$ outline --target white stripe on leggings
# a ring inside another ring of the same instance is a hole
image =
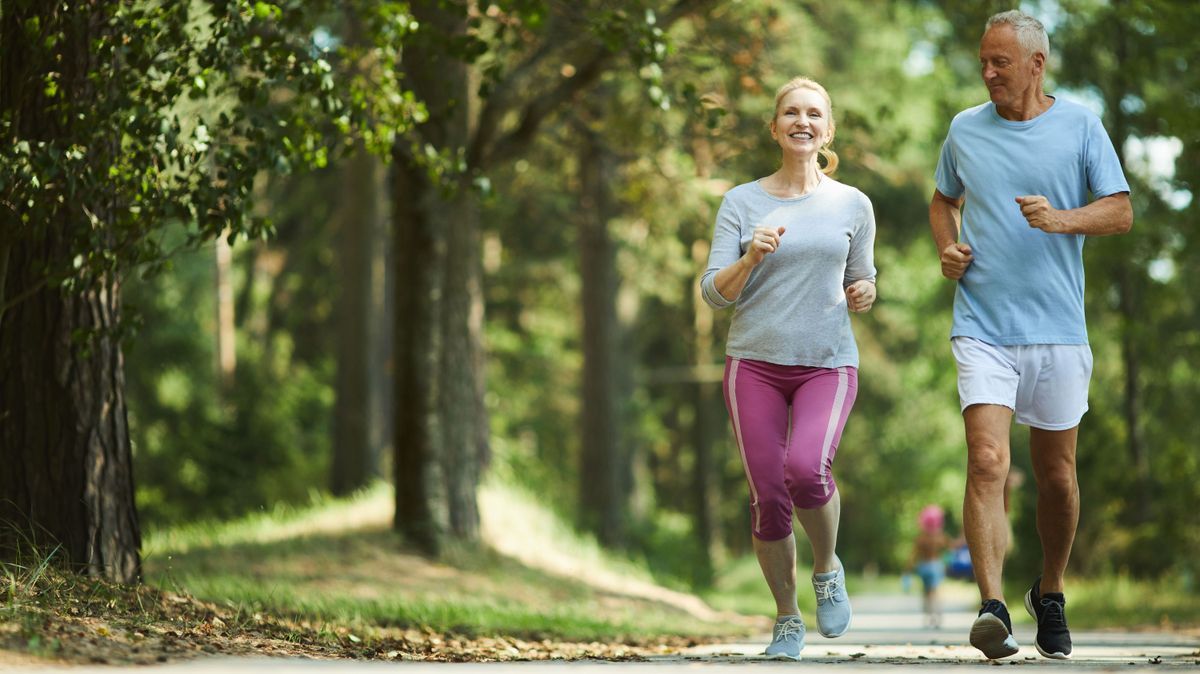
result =
[[[827,425],[825,437],[822,446],[820,466],[820,480],[824,489],[824,493],[827,497],[830,492],[827,465],[827,460],[831,452],[838,425],[848,389],[848,375],[845,367],[837,367],[838,377],[838,384],[829,419]]]
[[[759,534],[761,530],[761,512],[758,494],[750,472],[742,435],[736,389],[736,379],[740,363],[740,359],[732,359],[728,381],[729,398],[736,443],[737,443],[751,493],[752,499],[751,506],[754,513],[754,531]]]

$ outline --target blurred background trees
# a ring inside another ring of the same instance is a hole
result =
[[[727,560],[749,551],[745,479],[731,440],[719,384],[729,312],[712,313],[696,295],[717,205],[727,188],[774,171],[779,154],[765,131],[775,86],[800,73],[822,81],[833,96],[841,179],[871,196],[878,220],[879,302],[870,314],[853,318],[862,353],[861,388],[835,466],[844,506],[841,557],[855,570],[896,570],[905,560],[919,507],[930,501],[960,511],[965,453],[948,338],[953,287],[940,276],[928,234],[926,212],[937,154],[953,113],[985,100],[975,54],[986,16],[1004,6],[921,1],[564,3],[516,0],[492,3],[358,3],[300,10],[286,3],[234,3],[249,16],[260,8],[328,65],[327,82],[345,109],[327,113],[327,165],[302,174],[258,169],[244,196],[270,228],[233,237],[228,259],[184,216],[159,214],[146,225],[170,256],[161,264],[138,260],[121,296],[138,329],[125,343],[125,378],[138,510],[148,526],[215,518],[355,489],[382,475],[397,484],[397,526],[413,544],[432,550],[445,538],[470,538],[479,480],[520,485],[611,546],[643,559],[665,580],[701,588]],[[1185,276],[1200,260],[1194,187],[1200,112],[1194,40],[1200,13],[1183,2],[1026,2],[1051,32],[1050,93],[1082,102],[1102,116],[1134,186],[1135,224],[1132,234],[1087,243],[1089,329],[1097,363],[1078,456],[1084,508],[1073,564],[1079,572],[1195,576],[1199,547],[1200,461],[1190,407],[1200,381],[1200,317]],[[1014,493],[1015,565],[1032,572],[1037,553],[1032,479]],[[263,114],[301,99],[277,85],[261,84]],[[1026,433],[1013,434],[1014,465],[1029,473]],[[232,328],[234,364],[217,356],[222,326]],[[219,109],[217,101],[204,108],[180,107],[184,123]]]

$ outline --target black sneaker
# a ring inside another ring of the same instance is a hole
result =
[[[980,650],[988,659],[998,659],[1016,654],[1020,648],[1012,634],[1011,619],[1006,606],[1000,600],[991,599],[984,601],[970,632],[970,644]]]
[[[1052,593],[1040,594],[1040,576],[1025,595],[1025,606],[1028,612],[1037,621],[1037,633],[1035,645],[1039,653],[1047,658],[1058,659],[1070,659],[1072,650],[1072,643],[1065,615],[1065,596],[1061,593]]]

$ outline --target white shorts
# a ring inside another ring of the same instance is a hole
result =
[[[1045,430],[1065,430],[1077,426],[1088,408],[1088,391],[1093,363],[1090,347],[1086,344],[1074,345],[1043,344],[1010,346],[997,346],[969,337],[953,337],[951,343],[958,370],[958,387],[962,411],[974,404],[992,404],[1005,406],[1013,410],[1018,423]]]

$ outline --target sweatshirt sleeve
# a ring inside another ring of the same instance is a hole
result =
[[[715,224],[708,265],[700,280],[701,291],[703,298],[708,305],[715,309],[725,308],[735,303],[737,298],[727,299],[715,288],[715,277],[718,271],[736,262],[742,255],[740,218],[735,207],[727,195],[719,208]]]
[[[876,224],[872,204],[867,196],[860,193],[860,214],[857,225],[852,233],[843,284],[844,288],[859,280],[866,280],[875,281],[877,271],[874,265],[874,243],[876,231]]]

